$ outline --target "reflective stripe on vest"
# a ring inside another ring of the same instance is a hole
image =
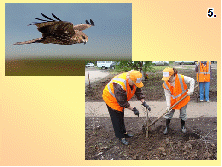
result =
[[[179,73],[178,76],[180,83],[182,91],[182,93],[178,95],[174,96],[173,94],[172,96],[172,93],[166,83],[167,82],[164,82],[164,86],[167,87],[165,88],[171,92],[171,96],[174,100],[175,99],[179,97],[187,91],[187,90],[188,89],[184,90],[184,87],[181,76]]]
[[[127,89],[126,80],[125,80],[121,78],[113,78],[108,84],[107,86],[110,94],[114,97],[115,97],[114,93],[111,91],[110,84],[114,82],[112,81],[120,81],[124,83],[126,90],[127,93]]]
[[[209,63],[208,66],[208,72],[200,72],[200,68],[198,68],[199,74],[210,74],[210,62],[211,61],[207,62],[208,63]],[[204,64],[200,62],[200,66],[202,64]],[[207,65],[207,64],[206,64],[206,65]]]

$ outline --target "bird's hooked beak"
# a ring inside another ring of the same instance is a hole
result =
[[[87,40],[84,39],[83,41],[84,45],[87,43]]]

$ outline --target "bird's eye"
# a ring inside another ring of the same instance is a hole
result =
[[[86,39],[85,36],[82,36],[83,39]]]

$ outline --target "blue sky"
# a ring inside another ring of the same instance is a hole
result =
[[[116,4],[108,3],[62,3],[31,3],[27,4],[23,3],[7,3],[5,6],[5,44],[6,58],[10,57],[31,56],[72,56],[80,59],[85,56],[89,59],[93,58],[95,56],[107,57],[108,60],[112,54],[120,59],[122,59],[124,55],[132,55],[132,3],[114,3]],[[41,13],[43,13],[48,16],[52,17],[51,13],[53,13],[62,20],[72,22],[74,25],[84,23],[87,18],[87,20],[91,19],[95,22],[95,26],[85,30],[83,32],[88,35],[89,39],[88,43],[85,45],[81,44],[64,46],[63,45],[49,44],[40,44],[18,45],[12,45],[17,42],[21,42],[41,37],[42,35],[37,29],[35,25],[27,26],[29,24],[33,22],[39,22],[35,17],[42,18]]]

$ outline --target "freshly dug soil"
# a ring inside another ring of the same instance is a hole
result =
[[[110,118],[98,117],[97,118],[87,117],[85,125],[86,129],[85,130],[85,159],[88,160],[164,160],[217,160],[217,118],[191,118],[186,121],[187,134],[182,134],[180,127],[180,119],[174,118],[171,120],[169,134],[165,135],[163,133],[165,126],[165,119],[160,120],[150,129],[148,139],[145,133],[142,129],[142,126],[145,122],[145,118],[137,118],[125,117],[125,123],[128,133],[133,133],[135,137],[127,139],[129,142],[128,146],[123,145],[115,136]]]
[[[128,146],[123,145],[115,136],[111,121],[109,117],[85,117],[85,159],[88,160],[156,160],[160,159],[169,160],[217,160],[217,118],[215,117],[208,118],[204,117],[196,118],[188,118],[186,122],[187,133],[183,134],[181,131],[180,118],[172,118],[170,125],[170,130],[168,135],[164,135],[163,133],[165,126],[165,119],[163,118],[158,121],[155,125],[150,128],[148,139],[145,133],[142,129],[142,125],[145,124],[145,118],[141,117],[126,117],[125,122],[126,130],[134,134],[134,137],[126,140],[130,141]],[[162,72],[160,71],[153,73],[148,73],[149,79],[143,82],[144,86],[142,90],[146,97],[146,101],[165,101],[164,91],[162,85]],[[85,87],[85,101],[88,102],[102,101],[102,93],[105,86],[115,75],[110,74],[110,75]],[[217,72],[214,68],[212,71],[210,90],[210,101],[217,101]],[[196,74],[194,68],[187,69],[178,69],[179,73],[194,78],[196,81]],[[198,94],[191,96],[191,101],[198,101]],[[136,101],[136,96],[131,99]],[[194,91],[198,93],[198,88]],[[155,118],[151,118],[153,121]]]

